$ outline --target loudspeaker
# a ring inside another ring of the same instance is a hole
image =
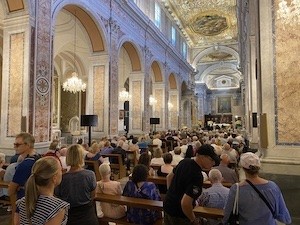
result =
[[[150,118],[150,124],[160,124],[160,118]]]
[[[257,128],[257,113],[252,113],[252,126],[256,128]]]
[[[98,116],[96,115],[81,115],[81,126],[97,126],[98,124]]]

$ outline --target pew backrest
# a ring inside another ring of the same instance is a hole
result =
[[[104,158],[109,158],[110,165],[112,172],[117,173],[120,179],[126,176],[126,168],[124,164],[123,165],[122,155],[120,154],[102,154],[101,156]]]
[[[99,181],[101,180],[101,176],[99,170],[100,162],[97,160],[85,160],[85,164],[87,167],[95,172],[96,180]]]

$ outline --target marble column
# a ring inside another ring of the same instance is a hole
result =
[[[48,142],[51,138],[51,93],[52,73],[53,69],[52,60],[53,33],[52,32],[51,5],[51,1],[45,0],[40,0],[35,2],[37,11],[35,17],[35,27],[31,26],[31,44],[30,67],[30,86],[34,88],[30,88],[29,108],[28,131],[34,135],[36,139],[36,142]]]
[[[112,136],[118,135],[118,94],[115,92],[119,90],[118,77],[118,48],[117,50],[118,43],[121,33],[120,28],[116,21],[112,20],[109,21],[110,39],[110,51],[109,56],[110,54],[109,76],[109,109],[110,107],[109,114],[109,125],[108,123],[109,131],[109,135]]]

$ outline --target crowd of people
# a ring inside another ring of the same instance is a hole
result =
[[[98,224],[98,217],[120,218],[126,216],[128,221],[137,224],[153,224],[159,218],[163,217],[164,225],[191,224],[227,224],[234,204],[237,188],[239,189],[239,217],[241,225],[251,225],[258,224],[275,225],[277,220],[287,224],[292,222],[279,187],[272,181],[261,178],[259,172],[261,166],[259,157],[255,154],[247,151],[247,142],[241,134],[235,132],[219,131],[186,130],[180,131],[158,132],[152,135],[146,135],[126,137],[101,138],[99,142],[95,141],[89,146],[81,142],[68,146],[62,146],[59,141],[55,140],[49,145],[49,150],[40,155],[34,149],[34,137],[28,133],[22,133],[16,136],[14,145],[16,153],[6,170],[0,169],[0,179],[10,182],[8,190],[0,190],[0,197],[8,195],[11,201],[17,202],[12,210],[15,224],[65,224],[69,225],[78,224],[84,224],[91,225]],[[108,203],[99,203],[92,200],[96,193],[101,193],[164,201],[163,205],[164,215],[157,211],[122,206]],[[122,154],[122,160],[128,171],[129,179],[123,188],[119,181],[111,180],[112,172],[109,163],[102,155],[111,154]],[[224,220],[206,220],[195,216],[193,209],[197,205],[224,209]],[[97,182],[94,171],[85,168],[84,159],[97,160],[101,163],[99,170],[102,179]],[[147,176],[166,176],[167,185],[157,185],[147,181]],[[211,188],[204,189],[202,183],[208,179],[211,183]],[[1,169],[5,161],[5,155],[0,154],[0,167]],[[246,179],[239,179],[239,171],[244,171]],[[223,187],[223,182],[232,183],[231,188]],[[264,196],[267,200],[262,199],[256,189]],[[151,152],[147,146],[152,146]],[[132,151],[136,154],[127,154]]]

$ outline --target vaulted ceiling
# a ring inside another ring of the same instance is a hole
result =
[[[164,4],[170,11],[173,17],[178,21],[179,27],[181,27],[184,33],[186,34],[190,44],[194,47],[198,47],[204,45],[214,43],[224,43],[228,44],[233,43],[237,41],[237,28],[236,5],[236,0],[164,0]]]
[[[163,5],[170,13],[185,36],[192,50],[192,64],[197,72],[195,79],[195,83],[205,83],[208,88],[212,90],[222,90],[226,89],[239,88],[242,78],[239,71],[238,38],[237,9],[237,0],[162,0]]]

